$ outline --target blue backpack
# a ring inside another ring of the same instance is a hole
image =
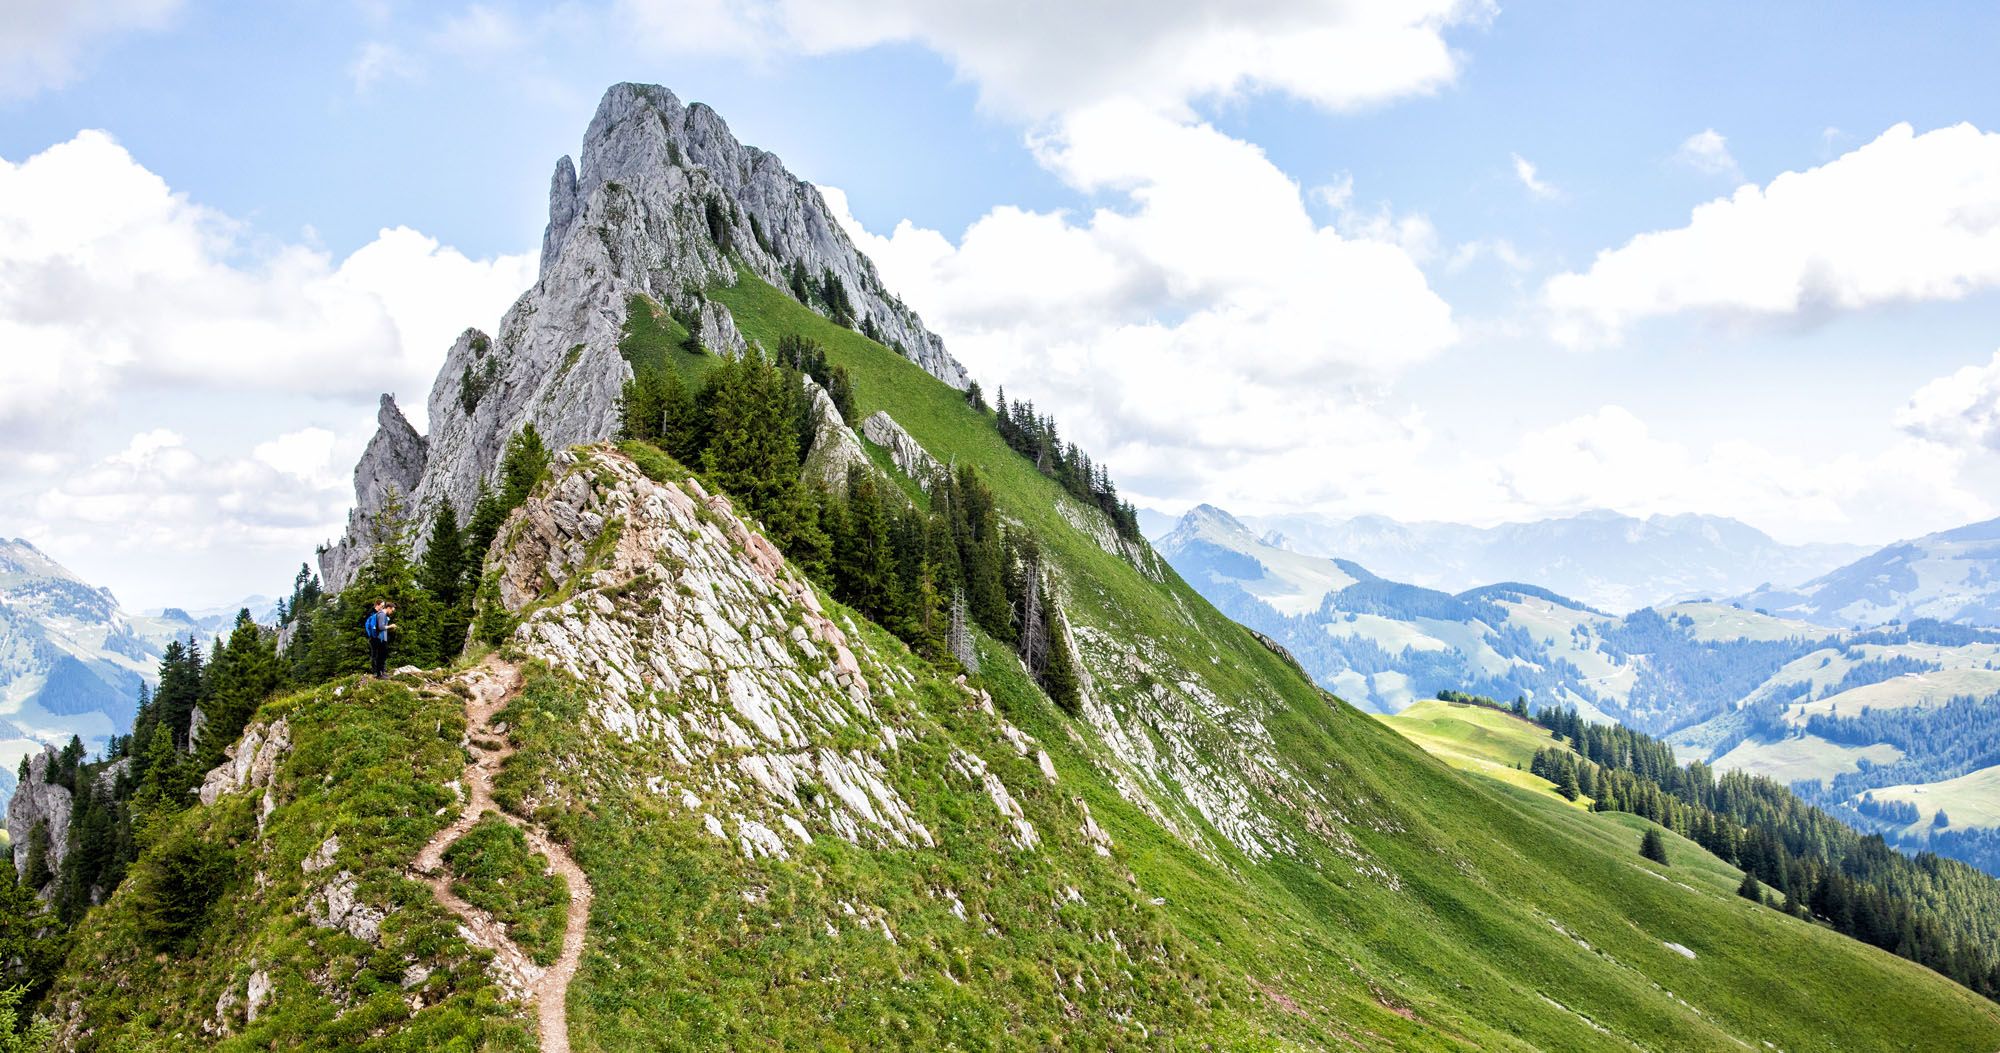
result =
[[[375,628],[380,612],[371,611],[364,620],[362,628],[365,638],[372,642],[376,639]]]

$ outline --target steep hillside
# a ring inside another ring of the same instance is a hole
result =
[[[1743,605],[1824,625],[1864,628],[1895,621],[1929,619],[1978,626],[2000,625],[2000,521],[1995,519],[1896,543],[1790,589],[1764,586],[1742,597]]]
[[[1721,880],[1664,881],[1631,856],[1626,824],[1514,797],[1449,771],[1359,713],[1318,693],[1171,579],[1157,583],[1044,511],[1093,683],[1083,719],[1067,718],[1020,675],[1008,649],[982,643],[983,687],[959,685],[812,589],[729,506],[684,477],[656,483],[619,454],[601,448],[570,454],[506,528],[493,556],[501,597],[520,620],[499,660],[523,675],[489,730],[513,750],[493,781],[499,806],[568,847],[594,894],[561,1038],[572,1049],[1052,1046],[1154,1047],[1170,1034],[1221,1047],[1592,1049],[1607,1041],[1658,1048],[1895,1048],[1920,1028],[1934,1049],[1989,1048],[2000,1036],[1995,1007],[1905,962],[1732,897]],[[475,668],[359,685],[348,681],[270,703],[203,798],[143,859],[109,906],[90,915],[53,1001],[68,1047],[129,1050],[177,1032],[229,1047],[532,1048],[533,1018],[515,999],[536,977],[503,967],[526,926],[461,928],[413,868],[423,845],[460,813],[469,707],[476,712],[491,659]],[[985,428],[948,388],[905,374],[937,396],[912,401],[910,429],[928,449],[978,456]],[[977,457],[1024,518],[1041,479],[1005,453]],[[163,889],[192,866],[212,892],[192,917],[159,911]],[[543,894],[529,881],[486,898],[488,917],[531,918]],[[910,370],[879,352],[850,359],[861,374]],[[1146,613],[1109,601],[1119,594],[1157,597]]]
[[[1775,582],[1786,585],[1805,581],[1866,553],[1862,546],[1826,544],[1786,545],[1739,521],[1723,517],[1696,515],[1657,515],[1642,519],[1599,510],[1563,518],[1478,528],[1455,523],[1401,522],[1378,515],[1341,519],[1310,514],[1245,517],[1252,529],[1280,546],[1307,554],[1353,560],[1386,577],[1452,593],[1499,580],[1533,582],[1596,607],[1621,612],[1700,595],[1734,595]]]
[[[164,794],[139,816],[143,849],[105,905],[84,912],[48,998],[64,1049],[226,1048],[545,1050],[1095,1048],[1586,1050],[1894,1049],[1987,1050],[2000,1043],[2000,1007],[1910,962],[1734,896],[1719,875],[1680,881],[1636,859],[1628,818],[1589,813],[1455,771],[1304,678],[1290,660],[1218,612],[1080,486],[1023,455],[952,371],[888,329],[900,305],[768,273],[729,223],[763,184],[688,170],[714,115],[649,87],[609,92],[586,145],[581,195],[559,173],[542,280],[484,349],[463,340],[436,390],[484,392],[421,439],[385,404],[382,435],[356,474],[366,524],[402,479],[425,519],[486,483],[519,501],[475,551],[473,634],[498,648],[376,682],[341,677],[265,702],[197,794]],[[980,499],[1007,536],[1003,633],[942,613],[934,570],[955,560],[945,504]],[[1357,575],[1338,592],[1371,611],[1457,606],[1561,634],[1577,607],[1528,587],[1409,595]],[[866,553],[885,579],[852,581],[810,528],[818,515]],[[706,187],[734,196],[624,199],[610,169],[647,188]],[[627,442],[607,443],[620,400],[594,401],[629,377]],[[709,337],[729,332],[798,366],[787,371]],[[446,602],[397,563],[414,612]],[[544,473],[533,438],[529,422],[557,446]],[[352,595],[318,608],[344,630]],[[362,572],[396,563],[395,544],[379,546]],[[885,537],[910,567],[882,567]],[[152,770],[188,766],[164,747]],[[669,451],[700,451],[698,474]]]

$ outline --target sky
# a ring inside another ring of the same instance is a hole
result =
[[[300,563],[342,531],[356,459],[386,390],[416,417],[453,336],[469,324],[488,329],[533,280],[550,176],[611,82],[650,81],[714,106],[736,133],[826,190],[859,246],[983,384],[1052,412],[1140,504],[1173,513],[1205,500],[1246,514],[1298,510],[1491,524],[1594,510],[1731,515],[1786,541],[1881,543],[2000,515],[2000,70],[1990,60],[2000,9],[1988,4],[1735,3],[1502,5],[1454,0],[1107,0],[1089,6],[1045,0],[573,0],[563,4],[147,0],[0,1],[0,536],[23,536],[133,608],[211,606],[284,591]]]

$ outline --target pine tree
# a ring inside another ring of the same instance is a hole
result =
[[[1642,837],[1640,851],[1642,857],[1663,865],[1670,865],[1663,836],[1657,827],[1648,827]]]
[[[1737,890],[1739,896],[1760,904],[1764,903],[1764,895],[1761,885],[1753,874],[1746,870]]]
[[[1074,665],[1075,659],[1068,645],[1068,635],[1059,623],[1059,615],[1049,619],[1050,625],[1047,664],[1042,680],[1043,688],[1063,711],[1073,716],[1081,713],[1081,694],[1078,676]]]
[[[531,420],[509,442],[502,463],[501,499],[509,511],[520,506],[546,472],[551,456],[535,426]]]
[[[281,687],[283,678],[276,649],[276,633],[257,624],[246,609],[240,610],[227,642],[219,645],[208,669],[208,688],[203,710],[207,720],[199,746],[203,768],[219,763],[223,748],[236,740],[258,706]]]
[[[1575,765],[1566,762],[1561,769],[1557,789],[1558,794],[1568,801],[1576,801],[1580,795]]]
[[[417,569],[417,584],[434,606],[436,614],[431,627],[430,648],[441,662],[448,662],[462,651],[471,614],[471,586],[465,541],[455,513],[448,501],[441,501],[434,511],[424,555]]]

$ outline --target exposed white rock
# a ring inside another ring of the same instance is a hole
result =
[[[245,1012],[246,1022],[254,1022],[270,999],[274,986],[267,970],[255,969],[246,981]]]
[[[428,444],[408,422],[391,394],[382,394],[378,408],[376,433],[367,445],[353,472],[356,503],[349,513],[346,537],[356,543],[334,546],[321,552],[321,579],[344,588],[365,561],[365,554],[377,541],[377,518],[392,499],[403,504],[405,516],[415,510],[409,503],[418,492],[428,460]]]
[[[869,469],[871,464],[865,449],[852,429],[847,426],[831,396],[810,377],[802,377],[803,382],[813,402],[814,436],[803,467],[803,475],[807,480],[821,484],[837,492],[844,492],[850,467]]]
[[[732,358],[741,356],[748,346],[729,311],[719,303],[711,300],[702,300],[698,313],[695,336],[704,350],[712,354]]]
[[[222,795],[248,788],[269,787],[279,765],[291,747],[288,722],[282,718],[267,727],[259,722],[246,727],[238,742],[225,749],[226,761],[207,774],[199,791],[199,799],[205,805],[213,805]],[[267,808],[272,807],[267,796]]]
[[[28,777],[18,785],[7,807],[6,826],[12,849],[12,856],[17,875],[25,875],[30,848],[30,840],[36,825],[42,824],[47,837],[46,865],[52,874],[60,872],[61,863],[67,854],[70,820],[74,798],[68,788],[49,782],[49,772],[59,756],[53,748],[44,747],[43,751],[30,756]]]
[[[312,923],[322,928],[344,931],[357,939],[371,943],[379,940],[381,924],[388,912],[382,908],[362,903],[358,897],[358,881],[350,870],[342,870],[319,890],[308,902],[307,914]]]
[[[942,471],[942,466],[885,411],[878,411],[864,420],[862,426],[863,437],[885,448],[898,468],[927,490],[936,475]]]

